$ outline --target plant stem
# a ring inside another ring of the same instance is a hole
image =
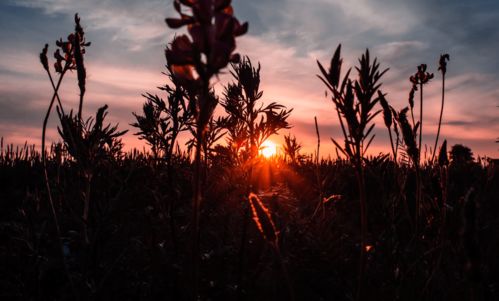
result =
[[[192,234],[193,243],[192,256],[192,278],[193,300],[197,301],[198,297],[198,289],[199,267],[199,211],[201,200],[201,145],[203,138],[203,130],[202,125],[198,124],[196,135],[196,144],[194,164],[194,185],[193,204],[192,221],[193,225]]]
[[[316,161],[316,178],[319,191],[319,201],[318,206],[314,212],[314,216],[318,209],[322,207],[323,219],[325,215],[325,210],[323,202],[323,188],[320,171],[319,157],[320,155],[320,137],[318,125],[317,118],[318,117],[314,116],[315,126],[317,138],[317,142]]]
[[[54,93],[51,100],[43,122],[42,131],[42,162],[45,167],[46,156],[45,147],[45,145],[46,129],[48,121],[53,105],[54,102],[56,98],[59,99],[58,95],[58,91],[65,73],[66,69],[64,69],[60,76],[57,84],[54,88]],[[49,72],[49,75],[52,82],[52,79]]]
[[[363,289],[365,280],[366,262],[366,250],[367,228],[367,216],[366,195],[365,184],[364,171],[360,163],[357,167],[356,174],[358,183],[360,203],[360,214],[361,230],[360,237],[361,245],[359,261],[359,272],[358,281],[357,300],[364,300],[363,295]]]
[[[418,166],[421,162],[421,152],[422,144],[423,126],[423,85],[424,84],[420,83],[420,115],[419,134],[419,145],[418,149],[419,153],[418,158]]]
[[[442,93],[441,107],[439,119],[437,134],[433,151],[432,159],[431,162],[433,162],[436,154],[438,143],[440,132],[442,120],[444,106],[445,92],[445,74],[446,73],[442,72]]]
[[[85,182],[85,191],[84,204],[83,221],[83,225],[84,239],[87,246],[90,242],[88,234],[88,220],[90,208],[90,199],[91,185],[92,175],[90,174],[91,175],[86,175],[84,176]]]
[[[237,296],[237,300],[242,300],[243,298],[242,294],[243,290],[244,274],[244,261],[246,246],[248,227],[250,219],[250,207],[248,203],[246,203],[246,207],[244,209],[243,221],[242,232],[238,257],[239,257],[238,263]]]
[[[65,73],[66,67],[61,74],[58,81],[56,86],[54,86],[52,78],[49,71],[47,71],[54,90],[54,93],[50,102],[49,107],[45,116],[42,128],[42,145],[41,149],[42,155],[42,163],[44,174],[44,180],[48,196],[50,208],[55,227],[62,259],[66,275],[70,284],[72,292],[76,300],[79,299],[72,279],[69,270],[66,260],[64,250],[64,245],[62,239],[60,227],[58,219],[53,200],[51,188],[50,186],[47,168],[46,159],[45,145],[46,129],[54,101],[57,98],[60,104],[60,100],[58,95],[58,91]],[[62,111],[62,105],[61,108]]]
[[[62,115],[65,115],[64,111],[60,98],[58,94],[58,89],[55,85],[53,79],[49,70],[47,70],[47,73],[53,89],[55,91],[54,93],[58,102],[59,106],[61,110]]]
[[[397,155],[394,145],[393,140],[392,133],[390,128],[388,128],[389,136],[392,150],[394,158],[394,162],[397,162]]]

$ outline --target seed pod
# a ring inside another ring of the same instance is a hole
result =
[[[378,90],[378,95],[380,103],[383,109],[383,111],[384,121],[387,128],[389,128],[391,127],[393,118],[392,117],[392,113],[391,109],[382,92]]]
[[[438,160],[439,166],[441,167],[446,166],[450,163],[449,162],[447,154],[447,142],[445,139],[440,149]]]
[[[255,223],[259,231],[262,235],[267,241],[277,243],[278,233],[272,220],[270,211],[266,207],[261,201],[257,195],[251,192],[248,197],[249,202],[252,210],[252,216]]]
[[[49,70],[47,54],[48,50],[48,44],[45,44],[45,45],[41,53],[40,54],[40,61],[43,66],[43,68],[47,71]]]

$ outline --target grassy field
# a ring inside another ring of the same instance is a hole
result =
[[[1,142],[0,163],[0,297],[4,300],[425,300],[499,300],[499,165],[495,160],[474,159],[471,149],[460,144],[447,148],[445,137],[439,137],[445,101],[445,79],[449,54],[441,54],[437,74],[428,73],[426,64],[419,65],[409,81],[407,108],[393,109],[381,83],[385,71],[367,49],[354,68],[344,70],[340,44],[327,67],[318,62],[318,86],[326,89],[327,100],[334,104],[330,115],[340,123],[342,140],[333,140],[334,160],[320,155],[329,152],[316,122],[318,146],[314,154],[304,154],[296,137],[285,136],[282,155],[262,150],[269,138],[293,126],[287,121],[293,110],[279,103],[266,101],[260,86],[260,65],[236,53],[236,40],[245,34],[249,25],[236,19],[229,1],[174,1],[174,7],[181,17],[165,19],[168,26],[175,29],[187,26],[188,33],[177,35],[165,50],[169,81],[156,93],[144,93],[142,112],[130,115],[136,135],[147,144],[147,150],[124,152],[119,126],[105,123],[109,108],[105,105],[92,116],[82,116],[86,89],[85,52],[91,48],[77,14],[74,30],[65,40],[58,40],[53,59],[49,60],[49,44],[40,52],[40,61],[53,89],[42,129],[41,151],[30,145],[18,147]],[[441,108],[436,141],[423,141],[425,87],[430,84],[441,85]],[[390,139],[386,154],[373,155],[369,152],[376,116],[381,117]],[[75,73],[80,94],[78,108],[72,110],[58,92],[69,70]],[[60,142],[47,143],[45,136],[50,115],[58,117]],[[215,77],[226,70],[233,78],[218,95],[212,87]],[[178,146],[179,134],[192,137],[185,146]],[[221,116],[213,115],[217,105],[225,110]]]

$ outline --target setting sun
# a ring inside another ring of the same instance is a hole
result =
[[[262,143],[261,148],[260,146],[259,154],[267,158],[271,157],[275,155],[277,151],[277,145],[273,142],[269,140],[266,140],[266,141]]]

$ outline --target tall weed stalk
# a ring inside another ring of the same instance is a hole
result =
[[[358,74],[358,79],[352,81],[349,77],[351,69],[347,71],[340,83],[342,61],[341,54],[341,45],[338,45],[327,71],[319,61],[318,65],[321,72],[320,78],[332,94],[331,99],[335,106],[342,130],[344,141],[343,145],[332,138],[333,143],[350,161],[354,167],[358,185],[360,204],[360,252],[357,296],[358,300],[364,299],[363,290],[365,279],[367,234],[368,229],[367,208],[367,196],[364,166],[364,156],[375,136],[372,132],[375,126],[372,120],[381,112],[373,109],[380,99],[376,93],[381,86],[380,79],[389,69],[380,70],[378,60],[371,61],[370,54],[368,50],[359,58],[359,66],[355,68]]]
[[[196,142],[194,161],[193,192],[192,221],[192,237],[193,241],[192,254],[192,300],[198,300],[199,233],[199,214],[202,197],[201,186],[202,182],[201,169],[201,150],[208,124],[218,103],[218,98],[210,96],[210,80],[231,62],[239,61],[239,55],[233,53],[236,47],[235,38],[246,33],[248,28],[248,23],[241,24],[234,16],[234,11],[231,5],[231,1],[218,1],[214,0],[200,1],[186,1],[174,0],[173,5],[180,18],[166,18],[166,24],[173,29],[188,26],[188,34],[183,34],[175,37],[170,46],[165,52],[167,61],[172,69],[172,73],[187,90],[191,100],[191,109],[195,120],[196,128],[195,138]]]
[[[440,56],[439,62],[439,66],[438,70],[441,72],[442,76],[442,80],[441,101],[441,106],[438,125],[437,133],[433,150],[433,153],[431,161],[433,163],[435,156],[439,138],[442,121],[444,107],[445,95],[445,78],[447,70],[447,62],[450,58],[449,54],[444,54]]]

